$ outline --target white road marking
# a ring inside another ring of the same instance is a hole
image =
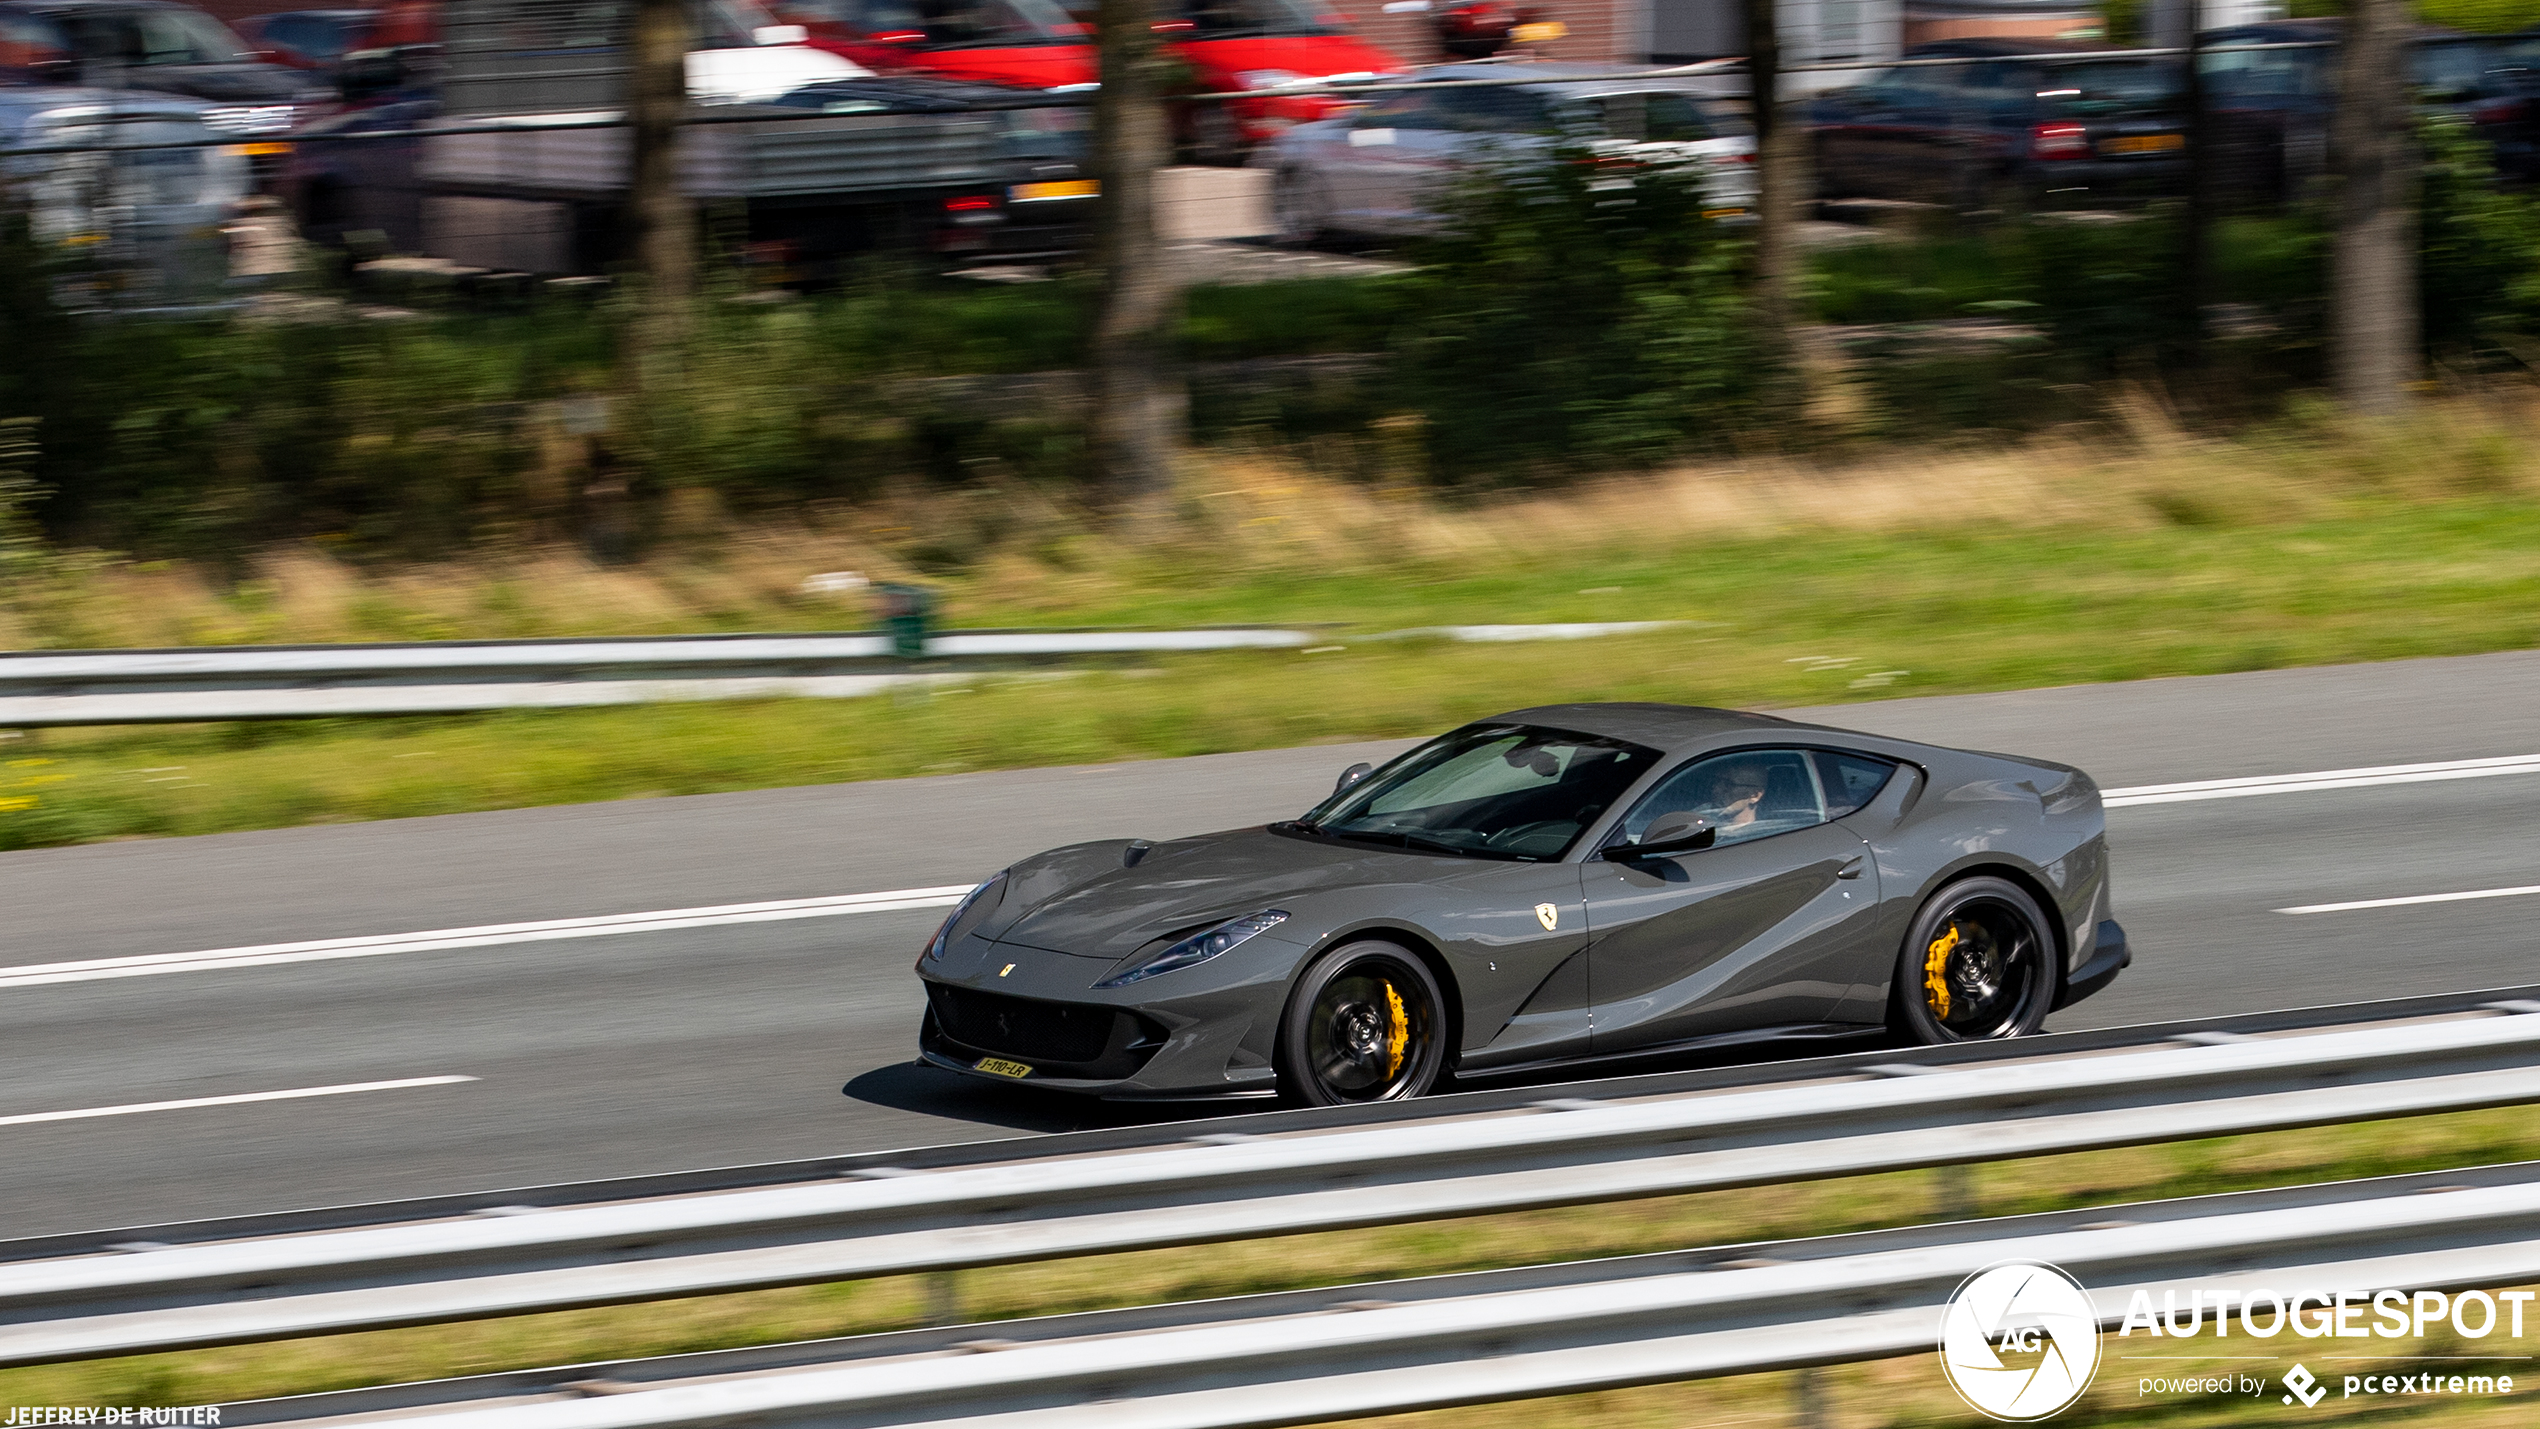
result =
[[[407,1079],[175,1100],[107,1107],[0,1116],[0,1126],[19,1125],[129,1115],[150,1112],[342,1095],[385,1090],[458,1084],[478,1081],[475,1076],[445,1075]]]
[[[534,942],[948,906],[955,903],[975,885],[947,885],[927,888],[371,936],[0,968],[0,988],[6,988]]]
[[[2290,907],[2273,910],[2283,914],[2298,915],[2340,912],[2403,906],[2540,895],[2540,884],[2509,888],[2410,896]]]
[[[2200,781],[2103,790],[2103,806],[2112,808],[2352,788],[2540,773],[2540,754],[2507,757],[2347,769],[2285,775]]]

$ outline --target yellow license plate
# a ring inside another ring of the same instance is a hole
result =
[[[281,142],[260,142],[237,146],[237,152],[246,157],[263,157],[289,154],[292,149],[292,144]]]
[[[1012,203],[1094,197],[1100,194],[1099,180],[1082,179],[1077,180],[1030,183],[1010,186],[1009,198]]]
[[[1705,208],[1700,215],[1705,219],[1716,219],[1748,216],[1751,211],[1743,207]]]
[[[1517,25],[1511,31],[1512,38],[1519,43],[1541,42],[1563,38],[1568,33],[1566,25],[1558,20]]]
[[[2099,147],[2102,154],[2130,154],[2176,152],[2184,149],[2184,136],[2176,134],[2115,137],[2102,141]]]
[[[995,1075],[1018,1079],[1027,1078],[1034,1070],[1027,1064],[991,1057],[981,1059],[974,1064],[974,1070]]]

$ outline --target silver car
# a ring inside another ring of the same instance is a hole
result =
[[[203,121],[207,102],[183,97],[52,85],[0,87],[0,182],[25,209],[32,235],[62,262],[56,295],[76,307],[129,312],[200,309],[235,300],[227,228],[252,187],[247,157]]]
[[[1746,117],[1693,79],[1537,62],[1451,64],[1419,72],[1419,81],[1488,80],[1491,86],[1395,91],[1340,117],[1294,127],[1254,155],[1253,165],[1271,168],[1273,225],[1280,240],[1298,245],[1331,233],[1388,236],[1434,233],[1445,224],[1439,207],[1458,180],[1487,166],[1536,163],[1561,147],[1583,147],[1627,161],[1693,167],[1704,185],[1706,216],[1735,219],[1751,214],[1757,191],[1752,128]]]

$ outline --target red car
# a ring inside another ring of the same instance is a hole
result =
[[[780,20],[805,27],[811,44],[881,73],[911,72],[1028,89],[1051,89],[1095,83],[1098,63],[1088,27],[1075,22],[1055,0],[778,0],[770,7]]]
[[[1178,16],[1157,26],[1192,69],[1192,84],[1202,92],[1268,90],[1305,83],[1362,80],[1406,74],[1411,66],[1350,32],[1348,19],[1312,0],[1173,0]],[[1199,160],[1215,163],[1237,163],[1250,148],[1294,126],[1330,117],[1348,101],[1325,97],[1266,98],[1193,104],[1182,121],[1185,140]]]
[[[1076,21],[1054,0],[778,0],[778,17],[807,29],[811,43],[880,72],[913,71],[1024,88],[1053,89],[1096,83],[1099,63],[1089,27]],[[1261,91],[1334,79],[1367,79],[1404,73],[1410,66],[1350,33],[1347,19],[1310,0],[1171,0],[1156,29],[1189,68],[1188,89],[1199,92]],[[1265,97],[1187,105],[1177,121],[1184,146],[1205,162],[1237,163],[1251,147],[1293,126],[1330,116],[1343,101],[1322,97]]]

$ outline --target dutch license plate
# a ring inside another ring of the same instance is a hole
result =
[[[259,142],[236,146],[236,151],[241,155],[247,157],[261,157],[287,155],[292,151],[292,145],[285,142]]]
[[[1100,194],[1099,180],[1081,179],[1020,184],[1009,187],[1010,202],[1027,202],[1094,197]]]
[[[2116,137],[2102,141],[2099,147],[2102,154],[2132,154],[2176,152],[2184,149],[2184,136],[2176,134],[2160,134]]]
[[[1708,208],[1701,211],[1701,216],[1705,219],[1715,220],[1724,218],[1748,216],[1750,211],[1744,207],[1723,207],[1719,208]]]
[[[993,1057],[981,1058],[974,1065],[974,1070],[995,1075],[1018,1079],[1029,1077],[1033,1069],[1026,1064]]]
[[[1560,21],[1545,21],[1518,25],[1512,28],[1511,37],[1518,42],[1525,43],[1548,41],[1563,38],[1568,34],[1566,24]]]

